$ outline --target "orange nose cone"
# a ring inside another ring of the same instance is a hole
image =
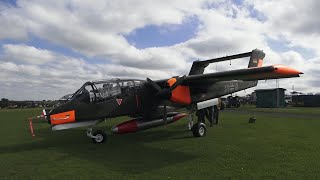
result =
[[[303,72],[302,72],[290,67],[282,65],[274,65],[275,71],[277,74],[290,75],[296,75],[303,74]]]

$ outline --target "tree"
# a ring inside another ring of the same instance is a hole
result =
[[[2,98],[0,103],[0,107],[3,108],[8,107],[9,104],[9,100],[5,98]]]

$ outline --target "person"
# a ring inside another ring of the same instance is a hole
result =
[[[206,109],[205,108],[203,109],[197,110],[196,114],[198,118],[198,122],[201,123],[205,123]]]
[[[219,112],[219,107],[216,105],[212,106],[211,106],[207,108],[206,109],[206,118],[207,118],[209,122],[211,127],[214,125],[217,125],[218,124]]]
[[[219,110],[220,110],[218,106],[216,105],[212,108],[214,109],[213,116],[213,122],[216,126],[218,124],[219,118]]]
[[[206,108],[206,118],[207,118],[209,122],[211,127],[213,126],[214,122],[214,110],[213,106],[209,106],[211,107]]]

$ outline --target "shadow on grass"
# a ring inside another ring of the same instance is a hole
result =
[[[134,134],[118,135],[112,135],[108,134],[108,139],[106,143],[102,144],[92,144],[90,139],[85,136],[85,131],[82,129],[74,129],[69,131],[51,132],[47,129],[37,129],[37,137],[28,143],[5,146],[0,147],[0,153],[15,153],[29,151],[34,151],[36,154],[38,150],[48,152],[37,155],[33,155],[37,158],[42,158],[46,159],[46,156],[50,156],[50,152],[54,151],[67,154],[66,159],[55,159],[63,161],[69,158],[85,160],[111,170],[123,172],[130,174],[137,174],[156,169],[162,168],[171,165],[186,162],[198,157],[193,154],[188,154],[184,152],[175,151],[171,146],[178,146],[178,139],[188,138],[185,131],[168,130],[161,127],[151,131],[145,131]]]

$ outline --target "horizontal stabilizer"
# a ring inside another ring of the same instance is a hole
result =
[[[249,63],[248,67],[260,67],[265,56],[265,54],[263,51],[256,49],[255,49],[250,52],[249,52],[238,54],[222,57],[211,59],[199,61],[194,61],[190,70],[189,75],[203,74],[204,71],[207,66],[212,63],[216,63],[218,62],[231,60],[243,58],[248,57],[250,57]]]

